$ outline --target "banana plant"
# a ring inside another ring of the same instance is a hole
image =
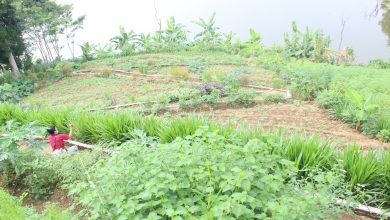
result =
[[[120,26],[119,29],[120,33],[119,35],[112,38],[111,39],[110,41],[114,44],[114,48],[121,51],[122,55],[129,55],[135,51],[135,44],[136,36],[137,36],[133,30],[131,30],[128,32],[127,33],[123,26]]]
[[[87,61],[92,60],[94,57],[95,45],[92,44],[88,42],[84,42],[80,47],[82,51],[82,58]]]
[[[146,34],[142,33],[143,34],[138,35],[136,39],[137,43],[138,46],[141,51],[147,52],[151,52],[153,49],[153,45],[152,38],[150,33]]]
[[[366,98],[361,95],[356,91],[352,89],[347,89],[345,93],[346,96],[349,101],[350,112],[353,116],[353,120],[355,123],[355,128],[356,130],[360,130],[361,125],[366,122],[369,116],[377,112],[380,107],[379,105],[372,103],[371,98],[371,96],[370,96]]]
[[[156,31],[152,38],[152,43],[154,50],[160,51],[164,48],[164,44],[163,31],[159,30],[160,31]]]
[[[221,41],[221,40],[222,33],[217,30],[221,29],[215,25],[215,19],[216,13],[214,12],[210,17],[208,20],[201,18],[200,17],[198,21],[193,21],[195,24],[202,28],[201,32],[196,35],[195,39],[200,41],[200,42],[205,44],[208,48],[211,48],[218,45]]]
[[[254,56],[263,48],[263,46],[261,42],[262,39],[260,33],[256,32],[255,30],[251,28],[249,31],[250,35],[250,36],[249,40],[245,43],[247,48],[251,51],[251,55]]]
[[[99,44],[99,45],[95,47],[96,55],[97,58],[100,59],[114,56],[114,52],[113,48],[111,44],[106,44],[108,45],[103,46]]]
[[[185,30],[185,26],[181,24],[176,22],[175,18],[172,15],[167,21],[167,27],[168,28],[163,31],[163,36],[164,42],[166,45],[167,49],[171,51],[177,49],[185,44],[187,40],[187,31]]]
[[[228,52],[232,52],[233,48],[233,44],[232,42],[235,35],[235,33],[231,32],[227,33],[223,33],[223,37],[224,39],[221,43],[222,47]]]

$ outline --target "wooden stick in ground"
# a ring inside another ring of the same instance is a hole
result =
[[[336,199],[336,204],[346,205],[354,210],[354,212],[360,215],[362,215],[367,216],[372,218],[385,217],[388,219],[390,219],[390,214],[388,211],[387,213],[384,211],[378,208],[368,206],[360,204],[356,204],[350,203],[344,200],[340,199]]]
[[[151,101],[149,102],[141,102],[131,103],[120,105],[112,106],[96,109],[90,109],[86,111],[91,112],[102,110],[108,110],[121,108],[125,108],[133,106],[141,105],[146,104],[159,103],[156,101]]]
[[[84,148],[91,149],[93,148],[93,146],[88,144],[83,143],[71,140],[64,140],[64,142],[66,142],[72,145],[76,145],[76,146]]]
[[[245,85],[241,87],[244,87],[256,89],[268,90],[272,90],[284,92],[287,92],[287,90],[282,89],[278,89],[270,87],[259,86],[249,85]]]

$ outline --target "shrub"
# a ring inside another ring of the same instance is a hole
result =
[[[276,74],[272,74],[271,83],[272,87],[275,88],[283,88],[285,85],[282,79]]]
[[[371,67],[382,69],[390,69],[390,60],[387,62],[380,59],[373,59],[375,60],[370,60],[368,66]]]
[[[238,75],[244,74],[248,74],[252,73],[252,69],[244,66],[240,66],[242,67],[235,68],[232,72],[233,74]]]
[[[187,68],[181,67],[172,67],[170,71],[172,76],[176,79],[179,80],[185,80],[185,81],[189,79],[190,77],[190,73],[185,69]]]
[[[278,52],[267,50],[263,52],[262,52],[259,57],[257,61],[257,64],[261,67],[265,68],[266,69],[272,70],[276,72],[280,72],[282,66],[286,64],[286,59],[281,55],[283,54]]]
[[[120,218],[139,219],[171,218],[176,219],[197,219],[201,218],[218,219],[238,218],[243,219],[265,218],[282,219],[320,219],[329,217],[334,213],[338,213],[337,208],[332,205],[335,196],[332,191],[338,180],[333,173],[321,173],[312,177],[317,183],[302,183],[296,179],[297,170],[292,163],[277,155],[271,153],[273,147],[258,140],[252,140],[244,145],[240,145],[235,142],[231,142],[216,132],[209,131],[206,127],[195,131],[192,135],[177,139],[169,144],[158,144],[153,148],[146,147],[142,139],[123,144],[121,152],[113,155],[106,163],[101,163],[93,168],[87,181],[76,183],[70,192],[79,196],[81,204],[88,207],[90,211],[89,218],[94,219]]]
[[[209,95],[215,90],[219,91],[220,96],[223,96],[225,93],[225,89],[223,84],[221,83],[215,82],[211,82],[209,83],[204,83],[200,85],[199,84],[199,89],[201,93],[201,95]]]
[[[34,83],[30,80],[18,80],[12,84],[13,88],[19,97],[25,97],[32,94],[34,91]]]
[[[179,100],[179,104],[180,108],[187,109],[192,108],[204,103],[211,104],[215,104],[221,98],[223,94],[223,90],[222,90],[215,88],[208,88],[208,90],[203,92],[201,91],[198,93],[194,93],[194,95],[190,97],[184,98],[184,97]]]
[[[267,95],[263,98],[267,101],[274,103],[283,103],[287,100],[286,99],[283,95],[279,94],[271,94]]]
[[[73,68],[69,63],[64,63],[61,68],[60,71],[63,75],[69,75],[71,72],[72,74]]]
[[[281,73],[290,81],[292,90],[296,93],[298,97],[304,100],[312,100],[316,97],[317,93],[328,88],[331,78],[329,73],[325,72],[317,72],[309,73],[303,70],[296,70],[292,72],[287,71],[287,72]]]
[[[178,89],[173,91],[166,94],[168,96],[169,100],[169,102],[176,102],[180,100],[188,100],[200,95],[200,91],[198,90],[186,88],[180,88]]]
[[[385,129],[381,130],[377,135],[377,138],[382,141],[388,143],[386,142],[390,142],[390,131]]]
[[[341,98],[339,93],[333,90],[323,90],[318,93],[316,98],[315,100],[317,104],[321,107],[328,109],[335,108],[335,107],[343,104],[343,100]]]
[[[138,67],[139,72],[143,74],[145,74],[149,73],[150,69],[150,67],[146,64],[140,64]]]
[[[20,97],[17,94],[11,84],[3,84],[5,85],[0,85],[0,101],[3,102],[18,102],[20,101]]]
[[[240,88],[241,82],[242,78],[243,79],[240,75],[233,74],[230,74],[226,75],[222,75],[220,81],[224,84],[225,84],[228,90],[232,91],[236,91]]]
[[[233,95],[229,96],[229,101],[230,103],[234,103],[238,105],[242,105],[246,107],[248,107],[254,104],[255,102],[254,98],[255,100],[256,92],[253,90],[239,90],[238,93]]]
[[[190,73],[203,73],[206,68],[206,65],[205,60],[201,59],[198,59],[191,61],[188,66],[188,69]]]
[[[1,202],[0,209],[0,215],[2,219],[8,219],[6,220],[17,219],[26,219],[26,214],[22,206],[22,202],[21,199],[18,199],[10,195],[2,189],[0,189],[0,204]]]
[[[210,82],[213,81],[213,73],[209,71],[207,71],[203,73],[202,76],[202,81],[206,82]]]
[[[108,68],[103,68],[103,70],[102,68],[97,76],[100,77],[105,78],[109,78],[111,77],[113,73],[112,74],[112,69]]]
[[[48,220],[52,219],[65,220],[72,219],[72,216],[70,212],[66,210],[62,210],[52,204],[45,207],[45,210],[40,214],[36,212],[32,209],[24,208],[22,205],[22,198],[16,198],[12,196],[0,188],[0,213],[1,219],[7,220],[20,219],[42,220],[40,219]]]

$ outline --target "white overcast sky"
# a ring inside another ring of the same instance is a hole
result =
[[[213,12],[217,13],[216,20],[219,27],[225,32],[234,31],[240,38],[247,38],[248,28],[254,28],[262,34],[264,43],[269,46],[274,42],[278,43],[283,41],[283,33],[289,30],[291,21],[296,20],[301,28],[308,26],[323,29],[325,33],[331,35],[334,46],[339,44],[342,17],[347,20],[344,36],[343,45],[355,48],[359,60],[365,60],[365,57],[373,58],[377,57],[390,58],[390,49],[387,45],[387,37],[382,33],[378,23],[382,16],[368,19],[368,16],[375,7],[377,0],[242,0],[156,0],[158,16],[162,21],[164,28],[166,19],[170,16],[175,16],[177,22],[183,23],[192,33],[200,30],[191,22],[199,17],[208,18]],[[137,1],[129,0],[58,0],[59,3],[70,3],[74,5],[74,15],[86,15],[84,29],[79,31],[76,37],[77,44],[87,41],[94,43],[107,44],[110,38],[117,34],[119,25],[123,25],[127,30],[134,29],[137,33],[144,32],[152,32],[159,29],[155,18],[154,0],[142,0]]]

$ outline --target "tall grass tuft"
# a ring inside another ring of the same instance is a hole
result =
[[[168,123],[167,127],[161,132],[160,137],[162,143],[167,143],[171,142],[178,137],[182,137],[183,138],[189,135],[190,135],[194,134],[197,129],[206,124],[205,120],[193,117],[189,117],[191,118],[183,119],[174,119]]]
[[[281,141],[282,146],[282,152],[286,158],[294,162],[296,167],[304,173],[308,170],[312,168],[316,167],[327,170],[331,170],[331,169],[336,162],[336,157],[332,148],[330,141],[321,141],[319,137],[312,136],[303,138],[297,134],[291,138],[287,138]]]
[[[383,163],[381,163],[381,158],[386,158],[377,152],[370,151],[366,153],[361,150],[355,146],[350,146],[345,149],[342,155],[344,168],[346,171],[346,175],[347,181],[351,187],[364,193],[365,200],[370,201],[374,203],[378,202],[378,198],[382,197],[386,191],[382,185],[386,182],[386,177],[384,172],[386,169],[386,165]],[[388,160],[384,162],[388,162]]]

